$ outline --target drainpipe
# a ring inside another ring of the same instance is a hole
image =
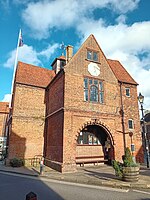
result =
[[[122,129],[123,137],[124,151],[125,154],[126,144],[125,131],[124,118],[124,112],[123,103],[122,90],[122,82],[120,82],[120,90],[121,104],[120,112],[121,116]]]

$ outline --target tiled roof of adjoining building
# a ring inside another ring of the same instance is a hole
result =
[[[119,61],[115,60],[107,59],[108,62],[114,74],[118,80],[119,81],[124,83],[135,84],[133,85],[138,85],[138,84],[130,75],[126,70],[121,64]]]
[[[0,102],[0,113],[7,113],[5,114],[9,113],[9,103],[7,102]]]
[[[44,68],[36,66],[29,64],[24,63],[19,61],[18,64],[16,76],[16,83],[19,83],[34,86],[46,88],[49,83],[53,78],[55,76],[55,72],[52,70],[51,70]]]

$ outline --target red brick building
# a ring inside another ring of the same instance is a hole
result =
[[[44,133],[44,129],[45,107],[45,91],[46,87],[51,80],[54,75],[54,72],[50,70],[35,66],[20,62],[18,62],[18,67],[16,73],[14,88],[13,96],[13,100],[11,112],[12,117],[10,127],[9,143],[8,156],[9,159],[16,157],[22,158],[30,162],[32,158],[37,155],[43,155]]]
[[[7,102],[0,102],[0,158],[1,156],[4,152],[6,148],[6,142],[7,128],[6,123],[7,125],[6,121],[7,122],[9,111],[9,103]]]
[[[73,47],[68,45],[66,52],[66,58],[62,56],[54,60],[52,64],[53,70],[49,70],[19,62],[16,75],[13,99],[12,114],[12,121],[9,142],[9,151],[8,158],[19,157],[29,160],[38,155],[43,155],[45,159],[45,164],[61,172],[75,171],[77,164],[101,162],[108,160],[117,159],[121,160],[125,147],[130,146],[135,146],[134,154],[137,160],[142,162],[143,158],[138,107],[137,96],[137,84],[120,63],[119,61],[107,59],[93,35],[90,35],[77,52],[72,57]]]

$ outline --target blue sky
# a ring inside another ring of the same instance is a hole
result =
[[[18,60],[47,68],[49,68],[54,58],[60,56],[61,52],[60,45],[63,41],[65,45],[69,44],[74,46],[74,54],[80,46],[90,34],[94,34],[104,53],[109,58],[119,60],[132,76],[139,84],[138,88],[138,92],[140,92],[145,96],[144,107],[150,110],[150,56],[150,16],[149,12],[150,4],[150,0],[128,0],[124,1],[116,0],[38,0],[0,0],[0,25],[1,29],[0,34],[0,101],[7,101],[10,97],[11,86],[16,48],[19,30],[21,27],[23,36],[24,46],[19,48],[19,53]]]

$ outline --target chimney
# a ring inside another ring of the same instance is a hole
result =
[[[68,63],[71,58],[72,58],[73,54],[73,46],[69,45],[66,47],[66,62]]]

